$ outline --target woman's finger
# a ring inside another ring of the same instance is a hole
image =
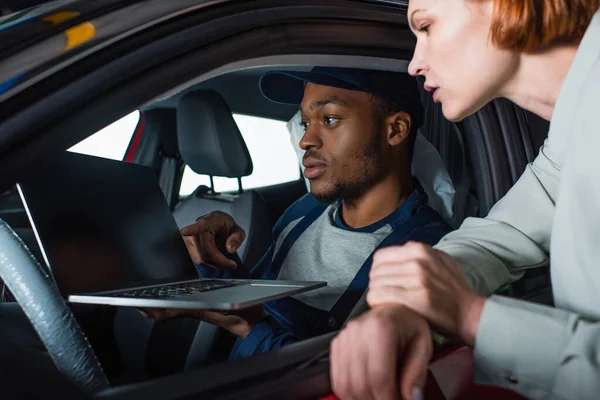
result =
[[[398,383],[397,355],[398,343],[398,339],[395,334],[395,329],[389,327],[387,330],[384,326],[374,327],[379,333],[379,337],[374,338],[378,343],[378,345],[369,347],[366,352],[367,356],[366,366],[367,370],[367,379],[370,385],[371,394],[373,399],[380,400],[398,400],[399,396]]]
[[[419,242],[409,242],[402,246],[392,246],[381,249],[375,252],[373,259],[373,264],[388,262],[395,262],[404,261],[412,259],[426,259],[431,257],[433,253],[431,247]]]
[[[370,396],[371,392],[369,388],[370,383],[365,375],[365,369],[367,358],[365,351],[365,346],[360,344],[363,339],[364,341],[364,336],[361,325],[356,324],[353,329],[349,330],[348,346],[345,350],[348,354],[348,370],[349,372],[348,377],[351,390],[353,394],[352,399],[361,400],[374,400],[375,398]]]
[[[342,371],[340,368],[340,359],[342,355],[338,353],[338,344],[340,340],[340,335],[344,332],[339,334],[330,342],[330,352],[329,356],[330,364],[330,374],[331,388],[334,393],[340,394],[342,393],[341,382],[341,377]]]
[[[331,379],[332,389],[338,398],[352,400],[353,398],[350,375],[350,364],[348,359],[350,355],[348,349],[352,344],[347,340],[348,336],[348,326],[339,333],[332,344],[332,352],[330,355],[330,362],[332,363],[331,372],[332,372]]]
[[[373,288],[369,288],[366,299],[367,303],[370,307],[374,307],[386,304],[405,305],[410,306],[409,302],[410,297],[407,293],[407,290],[397,286],[387,286],[378,286]]]
[[[371,277],[380,275],[401,274],[414,274],[417,270],[421,268],[418,261],[412,260],[404,260],[402,261],[389,261],[374,263],[371,268],[369,275]]]
[[[402,261],[390,261],[382,262],[372,265],[371,269],[369,274],[370,278],[380,275],[389,275],[393,274],[406,275],[433,276],[448,275],[447,268],[445,264],[441,260],[433,259],[424,260],[422,259],[407,259]]]
[[[400,383],[400,391],[404,400],[415,400],[419,398],[422,399],[422,391],[425,386],[427,377],[427,368],[432,355],[432,340],[430,334],[421,334],[413,338],[408,349],[404,354]]]
[[[427,291],[421,288],[418,288],[410,290],[392,286],[382,286],[368,291],[366,299],[367,303],[370,307],[376,307],[382,305],[403,305],[424,316],[437,315],[438,311],[434,309],[430,300],[431,296],[429,296]]]
[[[423,288],[425,287],[425,282],[422,277],[414,275],[407,275],[389,274],[387,275],[379,275],[371,278],[369,282],[369,290],[374,290],[379,287],[387,286],[396,287],[401,289],[408,290]]]

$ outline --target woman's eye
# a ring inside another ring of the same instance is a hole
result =
[[[336,124],[339,120],[338,118],[330,117],[324,117],[324,124],[327,126],[332,126]]]
[[[300,125],[304,130],[305,132],[308,128],[310,123],[302,121],[301,123],[300,121]]]
[[[430,25],[429,24],[425,24],[420,27],[419,27],[418,31],[420,32],[427,33],[429,32],[429,29]]]

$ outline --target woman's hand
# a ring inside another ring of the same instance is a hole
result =
[[[337,397],[343,400],[396,400],[400,398],[407,400],[422,400],[427,376],[427,368],[433,352],[431,333],[427,322],[415,312],[404,306],[385,305],[376,308],[349,322],[332,342],[330,353],[331,382],[333,390]]]
[[[467,283],[454,259],[445,253],[420,243],[410,242],[403,246],[385,248],[375,253],[371,270],[367,302],[372,307],[388,304],[405,305],[423,316],[434,328],[442,333],[459,336],[466,344],[473,345],[485,299],[473,291]]]

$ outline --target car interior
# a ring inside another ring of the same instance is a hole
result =
[[[47,126],[35,126],[30,130],[61,139],[53,141],[32,135],[22,150],[2,154],[5,169],[0,184],[6,183],[12,170],[23,169],[23,177],[52,164],[50,153],[76,149],[83,139],[92,138],[127,117],[133,122],[127,130],[122,130],[124,147],[110,157],[151,167],[180,228],[217,209],[229,213],[246,232],[246,240],[237,253],[248,267],[257,263],[271,242],[271,229],[286,209],[309,190],[301,172],[295,119],[297,107],[272,103],[262,96],[257,83],[263,72],[274,69],[308,70],[313,66],[320,65],[405,71],[412,47],[412,38],[392,25],[397,22],[391,12],[368,14],[360,28],[369,28],[369,34],[355,35],[357,27],[347,22],[365,10],[336,4],[341,22],[291,22],[273,27],[244,14],[244,21],[255,24],[254,31],[218,36],[223,43],[212,44],[214,28],[200,22],[200,13],[188,19],[199,30],[174,38],[188,22],[182,19],[177,30],[158,30],[151,39],[165,38],[161,46],[143,47],[147,39],[123,43],[121,59],[109,53],[92,61],[106,69],[106,75],[83,73],[93,62],[69,70],[41,88],[52,91],[37,118],[24,118],[22,124],[47,116]],[[157,322],[143,317],[136,309],[95,306],[77,307],[54,301],[59,294],[35,267],[44,260],[17,190],[12,186],[0,196],[0,216],[30,250],[34,260],[9,279],[27,277],[38,292],[25,294],[20,285],[0,283],[0,321],[4,332],[12,330],[23,340],[37,343],[34,356],[52,361],[60,373],[98,398],[114,399],[150,398],[173,399],[198,398],[315,398],[329,394],[327,352],[330,334],[265,354],[232,362],[226,360],[235,338],[214,326],[188,317]],[[422,91],[425,119],[413,164],[413,174],[423,182],[432,204],[454,229],[468,216],[483,217],[503,197],[538,153],[549,131],[547,122],[505,100],[499,99],[457,124],[446,120],[428,92]],[[451,373],[472,357],[468,349],[449,346],[440,348],[429,369],[436,385],[425,398],[450,398],[470,384],[472,370],[457,377]],[[549,271],[547,266],[524,271],[524,277],[499,289],[498,293],[552,305]],[[31,101],[34,92],[26,92],[0,111],[0,119]],[[60,316],[42,330],[36,323],[40,304]],[[58,89],[72,80],[79,86],[79,100]],[[185,51],[185,57],[167,61],[168,51]],[[196,54],[191,50],[202,37],[208,43]],[[281,172],[276,183],[259,177]],[[255,43],[264,43],[257,55],[248,53]],[[149,69],[144,74],[127,76],[142,65]],[[471,393],[462,398],[492,398]],[[77,72],[85,76],[81,83],[73,79]],[[66,117],[59,108],[76,110]],[[393,33],[398,41],[382,41]],[[302,11],[309,15],[310,8],[302,2]],[[206,21],[221,16],[216,10]],[[34,159],[35,152],[49,155]],[[334,45],[338,55],[329,54]]]
[[[271,241],[271,228],[286,208],[307,192],[307,185],[299,172],[301,160],[296,157],[292,160],[298,170],[295,180],[275,185],[245,189],[242,184],[245,178],[253,173],[253,160],[233,115],[244,115],[287,123],[298,112],[296,107],[272,103],[262,97],[258,85],[259,76],[269,69],[280,68],[307,70],[311,66],[258,67],[231,72],[197,83],[171,96],[151,103],[139,110],[139,118],[123,157],[123,161],[143,164],[153,169],[180,228],[194,223],[197,218],[216,210],[228,212],[248,234],[238,253],[246,265],[252,266],[261,258]],[[548,129],[540,119],[500,99],[458,125],[443,119],[439,105],[433,103],[430,94],[423,92],[426,114],[425,123],[420,132],[435,149],[453,183],[453,219],[448,221],[457,228],[465,217],[485,216],[493,204],[502,197],[523,171],[526,164],[534,158]],[[110,381],[118,384],[141,381],[191,370],[226,360],[234,338],[214,326],[191,318],[181,318],[160,322],[145,319],[137,310],[97,307],[76,310],[76,316]],[[16,189],[2,195],[0,206],[1,218],[9,223],[35,254],[38,247]],[[548,277],[542,272],[535,271],[503,290],[514,296],[534,297],[547,302]],[[208,185],[200,185],[189,194],[182,196],[180,190],[186,168],[208,178]],[[237,188],[221,192],[215,186],[215,179],[229,178]],[[10,303],[12,297],[7,288],[2,286],[3,302]],[[265,140],[261,145],[273,152],[280,151]],[[285,144],[292,148],[292,136],[287,136]],[[279,135],[290,135],[287,129]]]

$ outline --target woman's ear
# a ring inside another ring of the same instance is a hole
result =
[[[409,137],[410,133],[412,120],[409,114],[403,111],[399,111],[393,115],[388,118],[388,126],[390,127],[388,131],[388,142],[391,146],[395,146],[400,144]]]

